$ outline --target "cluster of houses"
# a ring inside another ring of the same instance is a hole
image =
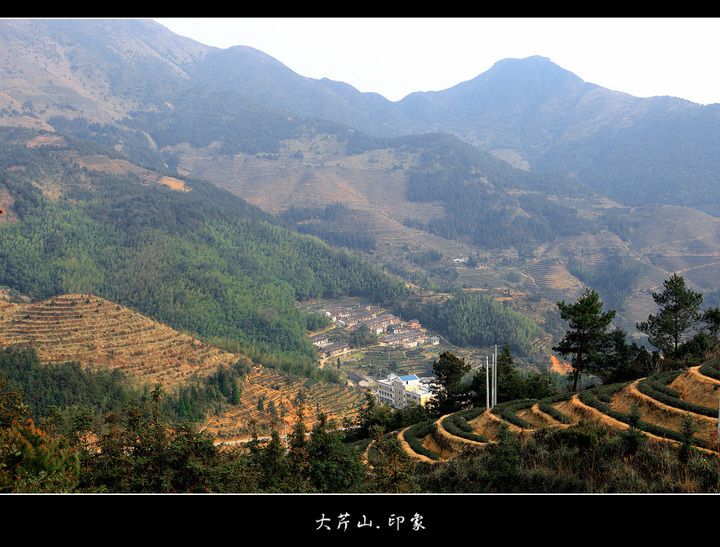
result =
[[[330,357],[342,354],[351,350],[348,342],[331,342],[325,334],[321,334],[310,337],[310,341],[317,347],[322,357]]]
[[[318,312],[326,315],[331,318],[334,323],[339,326],[344,327],[351,331],[355,330],[364,325],[372,332],[376,334],[380,334],[388,329],[400,325],[400,319],[393,315],[385,313],[369,304],[352,303],[348,303],[319,309]]]
[[[353,302],[318,309],[317,313],[325,314],[338,326],[343,327],[351,332],[364,326],[379,337],[379,342],[384,345],[391,346],[401,345],[408,348],[426,344],[438,345],[439,339],[434,336],[428,336],[421,328],[420,322],[416,320],[402,321],[397,317],[370,305]],[[372,380],[357,373],[350,373],[349,378],[357,387],[370,389],[378,401],[396,408],[403,408],[409,404],[425,405],[432,397],[428,379],[413,375],[400,376],[392,374],[381,380]],[[350,351],[349,343],[342,342],[333,342],[324,333],[310,337],[311,342],[317,346],[322,357],[333,357]]]
[[[318,313],[326,314],[337,325],[345,328],[351,332],[364,326],[379,337],[380,343],[391,346],[400,345],[410,348],[428,343],[433,344],[438,344],[440,340],[436,337],[429,337],[422,331],[419,321],[411,320],[403,322],[397,317],[375,308],[370,304],[347,303],[319,309]],[[311,341],[318,347],[323,357],[330,357],[339,355],[350,350],[348,343],[334,343],[322,334],[311,337]]]

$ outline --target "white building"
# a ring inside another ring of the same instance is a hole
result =
[[[378,401],[399,409],[413,403],[422,406],[426,404],[433,396],[428,384],[415,375],[399,376],[392,374],[383,380],[378,380],[377,385],[373,392]]]

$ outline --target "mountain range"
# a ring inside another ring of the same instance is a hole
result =
[[[214,94],[230,92],[238,101],[252,99],[276,111],[337,122],[374,136],[387,137],[434,132],[449,133],[474,146],[503,156],[536,172],[551,171],[580,179],[604,194],[629,206],[656,203],[699,206],[718,203],[711,174],[717,170],[718,125],[720,105],[700,105],[674,97],[638,98],[586,82],[543,57],[499,60],[489,71],[444,91],[412,93],[396,103],[374,93],[362,93],[345,83],[301,76],[266,54],[246,46],[218,49],[175,35],[157,23],[141,20],[4,20],[3,25],[4,81],[10,97],[22,105],[26,96],[44,121],[54,115],[68,115],[68,108],[82,109],[84,117],[105,121],[120,118],[135,110],[154,110],[175,102],[201,88]],[[12,44],[24,46],[19,52]]]
[[[587,284],[596,287],[608,304],[620,310],[621,323],[630,327],[654,311],[651,295],[671,273],[682,272],[690,286],[707,294],[709,303],[720,286],[719,229],[720,105],[700,105],[674,97],[638,98],[586,82],[543,57],[499,60],[490,70],[444,91],[413,93],[394,103],[375,93],[362,93],[346,83],[300,76],[265,53],[243,45],[220,50],[177,35],[150,20],[5,20],[0,22],[0,124],[88,139],[109,147],[136,164],[172,176],[206,180],[272,216],[285,226],[349,248],[418,286],[489,292],[520,311],[545,315],[539,319],[552,334],[559,328],[552,311],[554,300],[575,298]]]

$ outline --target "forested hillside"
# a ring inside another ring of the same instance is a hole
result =
[[[404,317],[416,317],[428,328],[443,335],[454,344],[461,347],[490,347],[499,340],[507,341],[516,353],[526,357],[531,353],[531,346],[541,335],[541,328],[529,317],[506,308],[491,297],[483,294],[465,294],[440,303],[434,302],[419,303],[410,301],[399,308]]]
[[[431,134],[421,136],[392,139],[381,139],[352,135],[347,148],[354,153],[389,146],[402,150],[417,151],[418,159],[408,170],[406,198],[412,202],[443,202],[446,215],[421,221],[408,221],[411,225],[451,240],[456,239],[465,240],[481,248],[506,248],[529,249],[560,236],[578,235],[584,231],[595,231],[605,228],[604,224],[594,225],[579,217],[575,208],[560,201],[568,198],[591,197],[594,191],[576,180],[552,174],[536,174],[516,169],[489,154],[447,135]]]
[[[405,293],[404,283],[345,251],[334,249],[316,239],[287,230],[258,209],[212,185],[198,181],[182,181],[184,192],[156,182],[162,179],[159,174],[134,168],[111,172],[123,160],[102,147],[68,139],[54,140],[52,146],[27,146],[36,135],[27,131],[3,130],[2,135],[2,201],[6,211],[0,229],[0,275],[6,285],[38,299],[65,293],[93,293],[127,306],[198,336],[236,341],[250,356],[273,363],[272,357],[301,368],[314,360],[315,352],[305,335],[310,316],[296,311],[295,302],[320,296],[365,296],[378,302]]]

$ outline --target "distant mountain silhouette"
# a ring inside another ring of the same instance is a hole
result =
[[[373,135],[386,137],[431,132],[446,132],[482,149],[517,158],[515,163],[536,171],[552,171],[576,177],[612,198],[629,205],[668,204],[698,206],[711,213],[720,201],[720,186],[714,173],[719,172],[720,159],[716,153],[720,144],[720,105],[699,105],[683,99],[670,97],[639,98],[587,82],[544,57],[499,60],[489,71],[442,91],[412,93],[398,102],[391,102],[376,94],[360,92],[350,85],[325,79],[317,80],[301,77],[277,62],[249,48],[230,48],[208,55],[196,73],[215,84],[242,91],[263,103],[299,115],[323,118],[343,123]]]
[[[247,46],[216,49],[176,35],[151,20],[3,20],[0,52],[7,68],[3,78],[6,90],[14,89],[9,80],[26,79],[31,87],[16,96],[17,102],[47,103],[46,109],[34,108],[35,117],[45,121],[63,105],[87,103],[91,97],[103,112],[92,113],[100,120],[175,103],[183,92],[200,87],[210,90],[240,93],[279,112],[334,121],[375,136],[388,137],[431,132],[445,132],[533,171],[552,171],[576,177],[612,198],[631,205],[654,203],[698,206],[711,213],[720,201],[719,165],[720,105],[701,105],[673,97],[638,98],[588,83],[542,56],[500,60],[487,72],[442,91],[413,93],[394,103],[377,94],[360,92],[346,83],[300,76],[274,58]]]

